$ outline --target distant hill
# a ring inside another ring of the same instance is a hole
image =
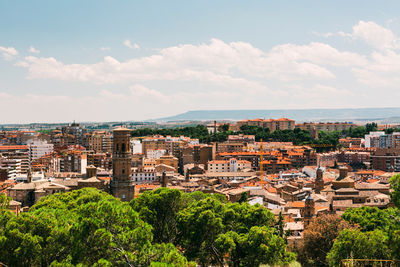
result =
[[[277,118],[286,117],[295,120],[299,122],[314,121],[383,121],[386,123],[391,123],[393,117],[393,123],[399,121],[400,113],[400,108],[355,108],[353,109],[307,109],[285,110],[202,110],[190,111],[173,116],[158,119],[155,121],[188,121],[223,120],[238,120],[258,118]]]

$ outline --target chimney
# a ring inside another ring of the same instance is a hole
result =
[[[187,182],[191,181],[190,180],[189,171],[190,171],[188,167],[185,178],[186,183]]]
[[[27,183],[31,183],[32,181],[32,179],[31,168],[28,169],[27,178]]]
[[[348,174],[348,170],[347,167],[342,166],[342,167],[339,168],[339,180],[340,180],[344,179],[347,175]]]
[[[166,174],[165,170],[162,174],[161,183],[162,187],[167,187],[168,181],[168,179],[166,175]]]

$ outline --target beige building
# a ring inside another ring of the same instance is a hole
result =
[[[300,124],[296,124],[296,128],[299,128],[303,130],[309,131],[313,130],[322,131],[332,132],[333,131],[340,131],[358,127],[358,125],[346,122],[337,122],[333,123],[329,122],[325,123],[318,123],[307,122]]]
[[[238,160],[234,158],[232,158],[228,160],[217,160],[209,161],[208,164],[208,171],[211,172],[235,172],[240,171],[246,169],[251,169],[251,163],[250,161],[242,160]]]
[[[155,160],[156,164],[157,165],[164,164],[173,167],[175,170],[176,172],[178,169],[178,158],[175,157],[170,155],[165,155]]]
[[[241,129],[239,128],[245,125],[252,126],[256,126],[264,128],[268,128],[271,132],[273,132],[277,130],[294,130],[295,126],[295,121],[287,118],[282,118],[278,119],[266,119],[268,120],[262,119],[257,119],[247,120],[237,121],[237,129]]]

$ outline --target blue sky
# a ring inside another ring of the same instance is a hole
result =
[[[360,107],[398,107],[400,72],[400,1],[179,1],[0,1],[0,112],[7,115],[1,117],[0,123],[131,120],[140,120],[167,116],[189,110],[206,109],[266,109]]]

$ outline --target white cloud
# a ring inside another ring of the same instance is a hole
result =
[[[352,36],[356,38],[360,38],[372,46],[379,49],[395,49],[399,48],[398,38],[395,37],[394,33],[390,30],[379,25],[374,22],[370,21],[366,22],[361,20],[358,24],[353,27],[353,31]]]
[[[362,20],[352,27],[352,33],[346,33],[342,31],[339,31],[338,34],[340,36],[353,39],[358,39],[362,40],[370,46],[375,49],[381,50],[392,49],[396,49],[400,48],[400,44],[399,39],[391,30],[380,25],[372,21],[362,21]]]
[[[109,47],[100,47],[100,51],[108,51],[112,49]]]
[[[40,53],[40,51],[36,49],[32,46],[31,45],[28,51],[31,53],[35,53],[36,54]]]
[[[4,47],[0,46],[0,52],[5,60],[9,61],[13,59],[18,55],[18,51],[13,47]]]
[[[172,114],[191,109],[231,109],[246,108],[250,109],[324,107],[337,107],[364,105],[393,106],[398,105],[394,97],[400,82],[400,54],[397,50],[398,37],[389,30],[374,23],[361,21],[353,27],[352,33],[341,32],[334,34],[348,38],[363,40],[373,48],[362,54],[344,49],[339,49],[328,43],[322,42],[312,42],[300,45],[292,43],[280,44],[268,49],[261,49],[247,42],[227,42],[217,39],[212,39],[207,43],[177,45],[153,51],[151,55],[118,60],[110,55],[95,63],[87,64],[83,62],[66,63],[54,57],[27,56],[13,65],[27,69],[29,79],[36,79],[73,82],[80,83],[99,92],[90,97],[80,97],[58,96],[50,97],[32,95],[28,97],[40,103],[42,97],[52,107],[51,101],[61,101],[55,108],[65,105],[76,108],[80,117],[86,102],[94,103],[89,108],[97,109],[95,105],[118,111],[130,110],[133,117],[120,119],[143,119],[158,117],[166,112]],[[9,103],[15,102],[29,106],[21,97],[9,96]],[[90,111],[87,120],[107,120]],[[351,42],[351,50],[360,42]],[[381,40],[373,39],[376,34]],[[126,42],[130,46],[135,47],[131,42]],[[327,33],[326,37],[333,36]],[[383,99],[379,102],[374,100]]]
[[[238,42],[226,43],[217,39],[212,39],[210,43],[195,45],[187,44],[165,48],[150,56],[132,59],[121,62],[110,56],[105,57],[103,61],[93,64],[65,64],[52,57],[48,58],[31,56],[25,58],[23,66],[28,65],[29,78],[68,80],[72,81],[91,82],[99,84],[127,82],[134,82],[158,80],[177,81],[200,81],[223,85],[240,84],[260,84],[261,80],[294,81],[308,79],[332,79],[336,76],[325,66],[359,66],[366,63],[366,59],[362,56],[349,52],[342,52],[326,44],[320,43],[312,43],[302,46],[291,44],[280,45],[273,48],[269,51],[265,52],[245,42]]]
[[[126,40],[122,43],[127,47],[133,49],[140,49],[140,46],[139,45],[135,43],[131,43],[131,42],[130,40]]]

